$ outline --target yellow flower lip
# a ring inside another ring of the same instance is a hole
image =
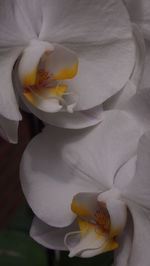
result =
[[[78,67],[79,61],[78,63],[78,58],[76,58],[76,62],[72,65],[73,66],[69,68],[69,66],[67,69],[67,67],[61,70],[59,73],[55,74],[53,78],[57,80],[71,79],[75,77],[77,75],[78,71]]]
[[[49,100],[51,103],[51,99],[57,99],[57,108],[55,109],[60,109],[61,106],[60,103],[65,102],[64,97],[67,91],[67,86],[64,82],[64,80],[71,79],[77,75],[78,71],[78,59],[76,55],[68,50],[60,46],[56,46],[56,49],[48,49],[48,48],[44,51],[42,50],[42,54],[38,50],[36,44],[36,52],[39,56],[39,58],[36,58],[36,54],[34,57],[35,63],[34,65],[32,61],[28,71],[26,66],[27,56],[32,56],[31,52],[33,52],[33,47],[29,48],[24,52],[19,64],[20,81],[22,85],[23,89],[23,94],[27,101],[35,107],[40,109],[40,106],[43,106],[44,102]],[[25,56],[25,61],[24,58],[24,54]]]
[[[101,232],[109,234],[110,229],[111,225],[110,217],[107,209],[105,203],[101,202],[98,207],[95,211],[95,212],[90,211],[82,205],[80,205],[76,203],[74,198],[73,198],[71,206],[72,211],[79,217],[80,217],[86,221],[88,221],[89,224],[91,224],[99,226],[101,230]]]
[[[118,244],[116,241],[116,237],[121,233],[124,228],[126,221],[126,207],[124,203],[120,200],[118,192],[112,194],[112,190],[105,193],[97,194],[99,193],[82,193],[76,194],[73,198],[71,205],[71,209],[77,216],[79,231],[73,232],[68,233],[65,237],[65,243],[68,248],[70,252],[69,256],[71,257],[75,256],[88,257],[94,256],[118,248]],[[104,198],[107,197],[106,201],[104,200],[98,200],[100,194],[103,199]],[[114,194],[114,198],[110,199],[108,195],[112,196]],[[74,246],[70,245],[71,242],[75,243]],[[116,221],[116,215],[118,215],[118,221]],[[72,239],[70,243],[70,239]]]
[[[57,73],[55,74],[48,74],[48,72],[46,70],[42,69],[42,70],[38,70],[38,65],[35,65],[33,70],[25,75],[21,81],[22,84],[24,88],[31,86],[38,85],[41,83],[41,85],[48,79],[52,81],[55,80],[60,80],[71,79],[75,77],[77,75],[78,71],[78,58],[76,58],[76,61],[72,67],[66,67]],[[49,53],[48,52],[47,57]],[[42,71],[42,73],[40,72]]]

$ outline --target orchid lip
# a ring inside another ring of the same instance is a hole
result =
[[[77,74],[78,70],[78,59],[75,53],[68,49],[60,45],[52,45],[46,42],[39,41],[34,39],[27,48],[23,52],[18,64],[18,75],[20,83],[23,88],[22,98],[30,104],[31,104],[35,107],[44,111],[50,112],[65,111],[72,113],[77,103],[77,97],[74,96],[74,92],[68,92],[68,86],[65,82],[65,80],[74,78]],[[68,97],[72,99],[69,104],[68,101]],[[50,106],[53,105],[53,108]]]
[[[98,254],[116,249],[118,247],[118,243],[116,242],[116,238],[124,229],[126,222],[127,210],[125,205],[120,198],[120,192],[116,189],[110,189],[112,190],[92,196],[89,192],[89,197],[87,193],[80,193],[74,196],[71,207],[73,211],[77,216],[79,231],[73,232],[66,234],[65,239],[65,244],[70,252],[69,256],[82,256],[80,257],[88,256],[88,252],[94,256]]]

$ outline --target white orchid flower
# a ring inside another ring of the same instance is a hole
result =
[[[21,120],[21,115],[18,108],[18,97],[28,109],[45,122],[65,128],[81,128],[90,126],[96,124],[101,121],[101,111],[103,102],[126,86],[132,75],[141,63],[137,58],[138,50],[137,40],[133,34],[132,27],[127,11],[122,1],[114,0],[96,0],[92,1],[72,0],[13,0],[0,1],[0,2],[0,73],[1,77],[0,96],[0,126],[3,134],[11,142],[17,142],[17,129],[19,120]]]
[[[23,190],[30,205],[37,217],[34,219],[31,230],[31,235],[36,241],[49,248],[56,249],[68,249],[70,256],[90,257],[111,250],[118,249],[118,254],[115,266],[126,266],[143,265],[148,266],[150,261],[148,248],[150,243],[150,239],[148,233],[150,227],[148,218],[149,208],[149,178],[147,170],[149,166],[148,159],[149,148],[147,136],[143,138],[137,152],[137,148],[139,140],[146,128],[145,127],[150,118],[150,114],[143,119],[144,116],[137,117],[126,112],[114,110],[110,111],[104,113],[104,119],[102,123],[92,129],[80,130],[79,132],[53,128],[49,126],[40,134],[32,140],[25,152],[23,158],[21,165],[21,179]],[[128,228],[130,222],[133,227]],[[132,231],[130,235],[129,228]],[[142,238],[142,229],[144,236]]]

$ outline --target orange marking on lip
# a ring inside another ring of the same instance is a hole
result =
[[[49,55],[51,51],[50,50],[46,50],[44,54],[47,56]]]
[[[95,219],[100,226],[103,231],[108,233],[110,230],[111,225],[110,216],[106,208],[102,206],[101,205],[100,209],[97,210],[94,216],[95,218]]]
[[[50,78],[48,72],[43,69],[39,69],[41,70],[38,70],[36,83],[40,86]]]

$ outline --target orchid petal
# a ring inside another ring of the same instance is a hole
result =
[[[135,120],[135,121],[141,129],[141,133],[142,131],[143,133],[150,129],[149,120],[150,122],[150,101],[149,103],[150,95],[150,91],[148,87],[147,89],[143,89],[138,91],[133,97],[129,98],[122,108],[121,106],[116,108],[119,109],[123,110],[131,116],[132,116],[132,119]],[[107,106],[108,108],[108,103]],[[109,107],[110,109],[110,106]]]
[[[106,205],[107,210],[109,214],[111,223],[111,228],[110,235],[111,237],[118,236],[124,229],[126,224],[127,218],[127,208],[125,204],[121,199],[120,194],[117,189],[113,189],[107,191],[99,194],[97,198],[98,202],[101,203],[105,203]]]
[[[145,41],[146,47],[146,56],[144,68],[144,72],[142,78],[141,84],[141,88],[149,88],[150,86],[150,77],[149,73],[150,65],[150,41]]]
[[[104,108],[107,109],[123,109],[124,107],[136,93],[136,92],[141,86],[141,80],[144,68],[145,68],[145,45],[143,37],[137,25],[133,24],[132,25],[134,37],[136,41],[136,59],[134,67],[131,75],[124,88],[114,96],[107,100],[106,101],[104,104]]]
[[[22,48],[18,48],[10,49],[12,50],[5,48],[1,49],[0,50],[0,76],[1,80],[0,93],[0,126],[3,132],[3,134],[7,140],[13,143],[17,143],[17,133],[18,123],[20,119],[21,121],[21,115],[19,111],[16,98],[13,87],[12,80],[12,75],[13,67],[18,56],[21,52]]]
[[[129,114],[133,117],[133,118],[138,124],[141,129],[142,132],[143,130],[143,133],[150,129],[149,123],[150,117],[150,111],[149,100],[149,96],[150,92],[149,89],[145,89],[141,90],[134,96],[130,100],[124,107],[123,109]]]
[[[73,212],[80,216],[89,216],[94,219],[94,214],[98,208],[97,197],[99,193],[98,192],[92,193],[87,192],[75,194],[72,200],[71,208]]]
[[[140,266],[142,265],[149,266],[150,256],[149,248],[150,244],[150,233],[149,235],[150,227],[150,221],[149,223],[150,212],[148,209],[141,207],[143,206],[138,205],[132,201],[126,201],[133,220],[133,229],[134,227],[133,236],[131,251],[132,251],[129,258],[128,263],[129,266],[134,266],[132,265]]]
[[[115,187],[117,187],[119,190],[124,191],[124,190],[129,184],[133,177],[135,173],[136,168],[136,164],[137,156],[134,156],[129,160],[120,168],[115,177],[114,183]]]
[[[75,47],[71,46],[75,50],[78,55],[79,59],[79,67],[78,74],[72,81],[68,80],[67,84],[71,91],[75,92],[76,94],[80,96],[77,104],[75,110],[85,110],[93,107],[102,103],[107,99],[118,92],[125,84],[128,80],[134,66],[135,56],[133,59],[132,50],[129,46],[129,51],[125,50],[128,48],[128,42],[132,47],[134,42],[130,41],[124,41],[124,43],[113,43],[101,46],[97,45],[91,46],[86,46],[86,50],[79,46]],[[108,78],[111,76],[111,83]],[[124,55],[127,54],[124,59]],[[135,50],[135,44],[134,47]],[[118,58],[118,60],[115,59]]]
[[[61,146],[68,143],[74,139],[78,138],[78,133],[73,131],[66,131],[52,127],[47,127],[44,131],[31,142],[24,154],[21,166],[21,181],[23,189],[29,203],[33,210],[40,219],[50,225],[53,226],[63,227],[69,225],[74,220],[75,216],[71,211],[70,205],[72,200],[73,195],[80,191],[95,191],[97,188],[97,183],[95,184],[83,173],[79,170],[71,163],[66,161],[64,157],[64,152]],[[84,133],[80,132],[83,137]],[[60,195],[59,196],[55,198],[56,195]],[[42,155],[42,161],[40,160]]]
[[[62,109],[62,105],[60,105],[58,100],[54,98],[48,98],[42,97],[37,94],[34,94],[34,92],[26,92],[28,93],[24,93],[24,96],[29,103],[28,105],[24,98],[24,102],[30,111],[31,109],[33,114],[34,113],[37,117],[41,118],[37,115],[37,109],[38,109],[43,112],[49,113],[53,113],[58,112]],[[31,105],[35,106],[35,108],[32,108]],[[33,111],[34,109],[35,111],[35,112]]]
[[[69,250],[70,251],[69,256],[70,257],[78,256],[84,258],[92,257],[107,251],[114,250],[118,246],[116,242],[117,241],[110,240],[100,232],[98,232],[98,228],[91,224],[81,219],[79,219],[79,223],[80,229],[82,231],[71,232],[67,234],[66,235],[65,240],[65,244]],[[82,233],[82,238],[81,236]]]
[[[77,165],[78,169],[85,173],[89,176],[95,181],[100,182],[104,187],[109,188],[112,186],[117,169],[133,155],[136,149],[138,141],[142,133],[140,128],[138,128],[136,124],[126,113],[122,112],[106,112],[103,120],[101,124],[94,129],[88,132],[88,135],[86,135],[82,138],[75,142],[73,142],[69,145],[65,147],[65,152],[63,155],[66,161],[70,161],[73,165]]]
[[[16,0],[14,1],[8,0],[4,1],[0,1],[0,46],[3,47],[9,47],[23,45],[27,44],[31,39],[36,38],[39,34],[42,22],[42,12],[41,14],[42,3],[41,1],[31,0],[32,1]]]
[[[75,230],[77,229],[77,225],[76,222],[67,227],[61,228],[52,227],[44,223],[36,217],[33,220],[30,231],[30,236],[36,241],[40,244],[46,247],[46,248],[58,250],[65,250],[67,249],[65,245],[64,244],[64,238],[67,232],[68,233],[70,231]]]
[[[14,11],[14,3],[16,3],[16,1],[13,1],[7,0],[5,1],[0,1],[0,46],[3,47],[9,47],[17,45],[23,45],[24,43],[24,37],[19,27],[19,24],[17,23]]]
[[[43,22],[42,27],[39,38],[43,40],[48,40],[57,43],[73,42],[80,43],[101,43],[105,41],[115,40],[129,38],[131,37],[130,24],[129,17],[126,9],[122,3],[115,0],[94,0],[91,4],[90,0],[85,1],[79,0],[78,3],[74,0],[66,1],[68,0],[62,0],[61,2],[58,0],[50,0],[44,2],[43,9]],[[121,16],[118,16],[118,11]]]
[[[126,84],[124,88],[115,95],[110,98],[104,102],[103,106],[104,108],[104,110],[121,109],[123,109],[133,97],[136,93],[137,89],[133,82],[129,80]]]
[[[42,28],[40,34],[40,39],[44,40],[45,39],[56,43],[60,43],[73,50],[78,54],[79,60],[79,71],[74,80],[66,82],[72,91],[79,95],[79,100],[75,111],[86,110],[100,104],[124,87],[132,72],[136,56],[136,50],[128,15],[125,8],[122,3],[114,0],[104,1],[103,0],[99,1],[95,0],[94,2],[86,1],[87,2],[79,1],[76,5],[76,1],[70,0],[69,5],[67,0],[61,2],[52,0],[47,2],[43,8],[44,19]],[[121,15],[121,19],[118,15],[118,11]],[[111,76],[111,83],[110,81],[109,76]],[[50,37],[48,32],[51,32]],[[50,12],[49,16],[47,12]]]
[[[43,4],[42,1],[32,0],[28,1],[20,0],[15,0],[14,9],[14,16],[18,25],[23,36],[22,37],[27,41],[38,37],[39,35],[42,24],[42,8]]]
[[[144,68],[145,60],[145,43],[143,37],[143,36],[140,30],[137,26],[136,24],[132,24],[132,26],[134,37],[136,41],[136,59],[133,71],[131,76],[130,79],[136,87],[138,89],[142,76]]]
[[[130,14],[131,20],[135,22],[135,23],[139,25],[143,32],[145,38],[150,39],[150,23],[149,19],[150,15],[150,9],[149,0],[124,0],[126,4]]]
[[[49,51],[50,52],[54,50],[54,46],[47,42],[43,42],[38,40],[32,40],[29,45],[24,50],[18,65],[18,73],[20,81],[23,87],[27,87],[31,85],[35,85],[37,76],[37,71],[40,60],[43,55],[46,51]]]
[[[136,168],[135,174],[131,181],[125,189],[124,192],[125,197],[141,205],[146,208],[150,208],[150,177],[149,179],[150,165],[149,163],[150,159],[150,132],[148,132],[144,135],[143,135],[141,139],[139,144],[137,157]]]
[[[115,250],[114,257],[114,265],[117,266],[126,266],[130,265],[128,263],[130,255],[132,251],[132,242],[133,230],[133,226],[131,218],[129,214],[128,215],[127,223],[125,229],[119,237],[117,237],[117,241],[119,244],[119,245],[118,249]]]
[[[0,114],[6,118],[11,120],[15,120],[17,121],[21,119],[21,116],[19,112],[17,103],[15,95],[13,88],[12,79],[12,73],[13,67],[18,56],[21,52],[22,48],[16,48],[12,49],[2,48],[4,49],[0,49],[0,75],[1,79],[0,94]]]
[[[52,226],[56,226],[61,227],[66,226],[73,221],[74,216],[71,211],[70,206],[73,195],[79,192],[85,192],[102,191],[108,187],[112,186],[115,173],[119,167],[129,159],[135,152],[140,133],[140,129],[136,127],[135,122],[126,113],[114,111],[112,112],[107,112],[103,122],[91,130],[74,131],[56,128],[49,126],[30,143],[24,154],[21,166],[21,179],[23,190],[31,207],[37,216],[43,221]],[[61,194],[61,198],[56,196]]]
[[[78,70],[78,58],[76,54],[72,51],[71,50],[66,48],[61,45],[55,44],[54,47],[54,51],[48,56],[50,60],[46,60],[44,64],[44,66],[47,71],[51,71],[52,74],[53,72],[53,79],[56,80],[61,80],[70,79],[74,78],[77,74]]]

